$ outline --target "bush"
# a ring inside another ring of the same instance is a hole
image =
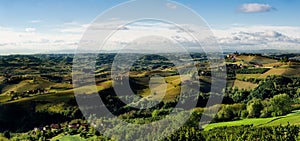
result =
[[[247,103],[247,105],[248,117],[252,117],[250,118],[257,117],[255,118],[260,117],[261,111],[262,109],[263,111],[263,105],[261,99],[254,99],[250,101]]]
[[[243,110],[241,113],[241,118],[247,118],[249,114],[247,110]]]
[[[271,112],[272,110],[271,115],[274,116],[279,116],[284,115],[290,113],[292,109],[291,105],[292,103],[292,99],[286,94],[281,94],[277,95],[270,99],[270,103],[269,101],[270,107]]]
[[[232,110],[229,105],[224,105],[226,106],[222,106],[221,110],[217,113],[217,119],[220,121],[228,121],[233,119],[234,117],[233,111]]]
[[[257,140],[268,141],[296,141],[299,131],[299,127],[297,126],[289,126],[291,125],[283,126],[259,127],[255,127],[252,125],[244,125],[242,126],[219,127],[215,128],[211,129],[212,130],[202,132],[203,136],[205,137],[206,141],[225,141],[223,140],[230,141],[252,141]]]
[[[5,138],[10,139],[11,137],[11,135],[9,131],[4,131],[3,135]]]

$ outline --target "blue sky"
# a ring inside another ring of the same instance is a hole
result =
[[[82,32],[76,31],[67,33],[63,31],[77,30],[76,29],[85,27],[97,17],[98,15],[111,7],[126,1],[127,0],[0,0],[0,35],[13,34],[6,39],[0,40],[0,51],[3,52],[12,53],[25,50],[25,48],[19,47],[22,43],[13,45],[14,43],[13,37],[24,32],[24,35],[31,33],[28,37],[35,33],[39,34],[39,36],[45,36],[44,42],[47,43],[46,40],[55,40],[57,43],[59,39],[50,39],[51,36],[62,35],[66,35],[66,37],[74,37],[73,40],[78,40],[77,34],[82,34]],[[271,32],[272,35],[278,33],[287,36],[291,36],[292,39],[284,39],[287,40],[297,40],[300,35],[296,33],[300,26],[300,1],[298,0],[212,0],[177,0],[175,1],[185,5],[194,10],[205,19],[210,26],[215,30],[217,36],[220,35],[219,39],[221,40],[233,34],[233,32],[241,32],[239,31],[252,32],[247,29],[266,29],[269,31],[261,31],[262,32]],[[51,50],[53,45],[49,45],[42,51]],[[22,39],[14,41],[17,42],[26,42]],[[245,35],[237,35],[242,39]],[[36,51],[39,47],[33,47]],[[260,31],[257,31],[253,31],[254,34]],[[71,44],[72,40],[67,43]],[[11,39],[11,43],[7,41]],[[276,39],[278,36],[274,36]]]
[[[235,23],[250,24],[284,25],[299,26],[300,12],[300,1],[296,0],[258,0],[254,1],[248,0],[232,0],[228,1],[220,0],[175,0],[191,8],[201,15],[209,24],[219,26],[223,25],[228,26]],[[21,27],[32,26],[29,21],[39,20],[44,22],[34,25],[37,27],[44,25],[49,26],[69,22],[90,23],[94,18],[105,10],[111,7],[126,1],[127,0],[0,0],[0,25],[7,27]],[[245,14],[246,13],[239,13],[237,10],[239,6],[246,3],[255,3],[268,4],[274,7],[276,10],[269,12]]]

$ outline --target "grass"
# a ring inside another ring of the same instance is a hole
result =
[[[180,94],[180,90],[181,90],[180,86],[176,87],[175,87],[168,89],[167,90],[165,97],[163,99],[164,102],[172,101],[175,100],[176,96]]]
[[[174,100],[176,96],[180,94],[180,86],[175,86],[177,87],[173,86],[175,85],[169,84],[168,83],[164,86],[165,85],[157,86],[151,89],[156,93],[154,95],[153,91],[151,94],[151,90],[149,88],[145,89],[140,93],[138,94],[148,99],[159,100],[163,99],[164,102],[171,101],[173,101]],[[163,90],[165,86],[166,88],[166,89],[164,92]],[[162,90],[161,88],[162,88],[163,88]]]
[[[259,78],[261,74],[236,74],[236,78],[241,80],[242,79],[256,78]]]
[[[47,80],[41,79],[39,79],[34,81],[32,80],[24,80],[20,82],[17,84],[10,85],[6,86],[2,89],[2,93],[6,93],[12,91],[21,93],[24,92],[31,90],[34,90],[38,88],[45,89],[49,89],[52,85],[56,84]]]
[[[252,62],[260,64],[265,64],[276,63],[277,61],[278,60],[267,58],[268,57],[258,56],[250,56],[240,55],[242,56],[238,56],[237,59],[238,60],[242,60],[248,62]]]
[[[264,78],[270,75],[277,75],[292,76],[300,76],[299,73],[300,69],[298,68],[273,68],[263,74],[258,77],[260,78]]]
[[[2,82],[5,78],[6,77],[0,76],[0,82]]]
[[[272,126],[283,125],[287,125],[288,123],[292,125],[300,125],[300,110],[296,110],[298,111],[294,111],[290,114],[283,116],[267,118],[255,118],[245,119],[234,121],[225,122],[215,123],[210,124],[206,126],[205,126],[204,130],[208,130],[212,129],[216,127],[229,126],[235,126],[248,125],[252,124],[255,126]]]
[[[226,84],[226,88],[227,86],[229,88],[230,86],[230,88],[233,87],[234,83],[234,80],[227,80]]]
[[[53,103],[55,103],[66,102],[70,100],[70,98],[73,98],[74,96],[74,94],[73,93],[61,92],[60,93],[48,94],[33,96],[31,97],[27,97],[16,100],[2,103],[3,104],[5,104],[20,103],[27,102],[25,103],[23,104],[28,104],[26,103],[34,100],[37,101],[49,101]]]
[[[164,78],[166,82],[171,84],[174,85],[179,85],[181,83],[181,79],[184,81],[189,79],[189,77],[187,76],[174,75],[176,76],[172,76],[166,77]]]
[[[11,97],[4,94],[3,94],[1,95],[0,96],[0,103],[3,103],[8,101],[8,99],[9,101]]]
[[[32,97],[26,97],[22,98],[12,101],[8,101],[9,98],[10,100],[10,96],[9,96],[3,95],[5,94],[0,95],[0,103],[5,104],[17,103],[30,101],[34,100],[43,101],[49,101],[55,103],[63,102],[67,102],[69,99],[74,97],[74,89],[69,89],[67,90],[58,90],[60,91],[53,90],[49,92],[53,92],[49,94],[30,96]],[[79,92],[81,92],[86,94],[90,94],[94,91],[91,91],[96,87],[97,90],[100,91],[111,87],[112,85],[112,81],[110,80],[97,84],[95,87],[95,85],[79,87],[75,89]]]
[[[24,86],[28,85],[30,82],[29,80],[24,80],[26,81],[21,81],[20,83],[7,86],[5,86],[2,90],[3,93],[11,91],[18,91],[18,89],[24,89]]]
[[[273,63],[263,64],[263,67],[272,68],[276,66],[282,66],[284,64],[281,62],[277,62]]]
[[[293,68],[285,66],[284,67],[276,68],[272,68],[268,71],[262,74],[236,74],[236,78],[241,80],[241,79],[258,78],[262,79],[268,77],[266,76],[275,75],[292,76],[300,76],[299,71],[300,73],[300,68]]]
[[[68,83],[57,83],[53,85],[52,84],[51,89],[63,90],[70,89],[74,88],[73,87],[73,85]]]
[[[63,141],[85,141],[87,140],[82,138],[78,135],[63,135],[61,134],[51,139],[50,141],[58,141],[56,140]]]
[[[283,75],[288,76],[290,76],[299,77],[300,75],[299,71],[300,73],[300,68],[288,68],[284,73]]]
[[[247,90],[251,90],[255,89],[258,85],[259,84],[254,84],[250,82],[241,81],[239,80],[235,80],[233,86],[233,88],[243,89]]]
[[[265,124],[272,121],[273,120],[277,118],[275,117],[271,117],[273,118],[256,118],[246,119],[234,121],[225,122],[213,123],[208,125],[203,129],[208,130],[215,128],[215,127],[230,126],[234,126],[247,125],[254,124],[252,125],[256,126],[260,125]]]
[[[164,78],[167,83],[171,83],[176,80],[181,78],[180,77],[179,75],[175,75],[173,76],[164,77]]]
[[[75,89],[77,92],[78,93],[87,94],[91,94],[95,91],[93,91],[96,87],[97,91],[101,91],[106,89],[112,87],[112,81],[110,80],[94,85],[91,85],[80,87],[73,89],[66,90],[64,91],[59,92],[62,93],[74,93]]]
[[[300,125],[300,110],[296,111],[294,111],[291,113],[287,115],[282,117],[283,118],[278,118],[278,119],[271,122],[266,125],[267,126],[281,125],[287,125],[289,123],[293,125]]]
[[[159,81],[158,80],[153,80],[154,83],[151,88],[153,89],[147,88],[141,91],[141,92],[137,94],[140,95],[145,98],[155,100],[159,100],[163,99],[164,102],[172,101],[175,100],[176,96],[180,94],[181,90],[181,85],[180,87],[181,80],[181,78],[183,82],[189,78],[188,76],[184,76],[180,77],[179,75],[174,75],[176,76],[172,76],[164,77],[165,85],[161,85],[164,84],[160,82],[160,83],[155,84],[155,81]],[[150,91],[152,90],[153,92]],[[155,95],[154,93],[155,91]]]

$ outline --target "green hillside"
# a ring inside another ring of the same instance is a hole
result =
[[[204,127],[205,130],[209,130],[217,127],[228,126],[234,126],[249,125],[253,124],[255,126],[260,126],[258,127],[265,126],[275,126],[291,124],[292,125],[300,125],[300,110],[295,110],[297,111],[293,111],[292,113],[285,116],[274,117],[268,118],[253,118],[245,119],[234,121],[224,122],[216,123],[212,123]]]

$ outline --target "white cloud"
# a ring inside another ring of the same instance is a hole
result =
[[[114,21],[107,23],[103,23],[89,27],[89,24],[69,23],[60,26],[54,27],[55,32],[43,33],[32,28],[27,28],[22,31],[18,31],[11,28],[6,28],[0,27],[0,39],[0,54],[9,53],[44,53],[44,52],[61,50],[76,49],[82,37],[83,32],[88,28],[97,31],[106,31],[111,30],[116,31],[107,41],[107,46],[103,49],[110,50],[114,50],[119,49],[140,38],[146,36],[167,37],[171,40],[182,43],[186,47],[197,47],[198,45],[196,41],[189,35],[180,29],[168,24],[162,23],[143,23],[143,22],[127,25],[119,30],[112,30],[121,21]],[[300,50],[300,26],[264,26],[266,25],[248,26],[236,24],[230,27],[219,29],[221,28],[216,28],[212,29],[213,33],[223,49],[237,50],[244,49],[252,50],[265,49],[291,49]],[[184,28],[193,33],[193,25],[180,25]],[[152,44],[153,40],[148,44]]]
[[[250,3],[246,3],[248,4],[244,4],[242,5],[238,8],[239,12],[246,13],[255,13],[264,12],[268,12],[272,10],[275,10],[275,8],[268,4],[251,3]]]
[[[0,54],[4,54],[25,53],[43,53],[51,51],[60,50],[70,49],[74,49],[77,47],[76,44],[80,39],[81,37],[80,35],[70,34],[51,33],[47,33],[31,32],[35,30],[29,29],[22,31],[15,30],[10,28],[6,28],[0,27],[0,36],[3,38],[0,38]]]
[[[172,9],[177,9],[177,5],[172,3],[166,3],[167,8]]]
[[[62,25],[57,27],[56,30],[62,33],[77,34],[83,34],[83,33],[89,25],[90,24],[82,24],[75,22],[68,22],[70,23],[65,23]]]
[[[25,31],[28,32],[35,32],[36,30],[36,28],[25,28]]]
[[[291,50],[300,50],[300,27],[294,26],[268,26],[264,25],[250,26],[245,26],[237,24],[232,26],[228,28],[218,29],[212,29],[213,34],[223,49],[238,50],[255,50],[268,49]],[[180,29],[174,27],[174,26],[162,23],[155,24],[143,23],[139,23],[127,26],[128,30],[121,30],[115,33],[108,41],[110,45],[105,49],[116,49],[122,45],[124,46],[137,39],[144,36],[153,35],[165,37],[169,37],[173,40],[182,43],[186,47],[193,47],[197,46],[197,42],[189,35],[184,32]],[[195,29],[192,25],[180,25],[184,28],[191,32]],[[209,42],[215,40],[207,39],[203,39],[204,42]],[[208,34],[207,31],[203,33]]]
[[[212,30],[216,36],[221,37],[227,37],[231,35],[232,33],[236,33],[241,31],[248,32],[257,32],[272,31],[276,31],[289,36],[297,38],[300,38],[300,26],[279,26],[261,25],[252,25],[254,26],[247,25],[243,25],[237,24],[239,25],[233,25],[229,27],[217,28],[212,29]]]
[[[30,21],[29,22],[29,23],[33,23],[34,24],[42,22],[41,20],[32,20]]]
[[[236,26],[238,27],[233,27],[225,29],[214,29],[213,31],[217,38],[220,44],[224,49],[237,50],[255,50],[268,49],[291,50],[300,50],[300,27],[280,26]]]

